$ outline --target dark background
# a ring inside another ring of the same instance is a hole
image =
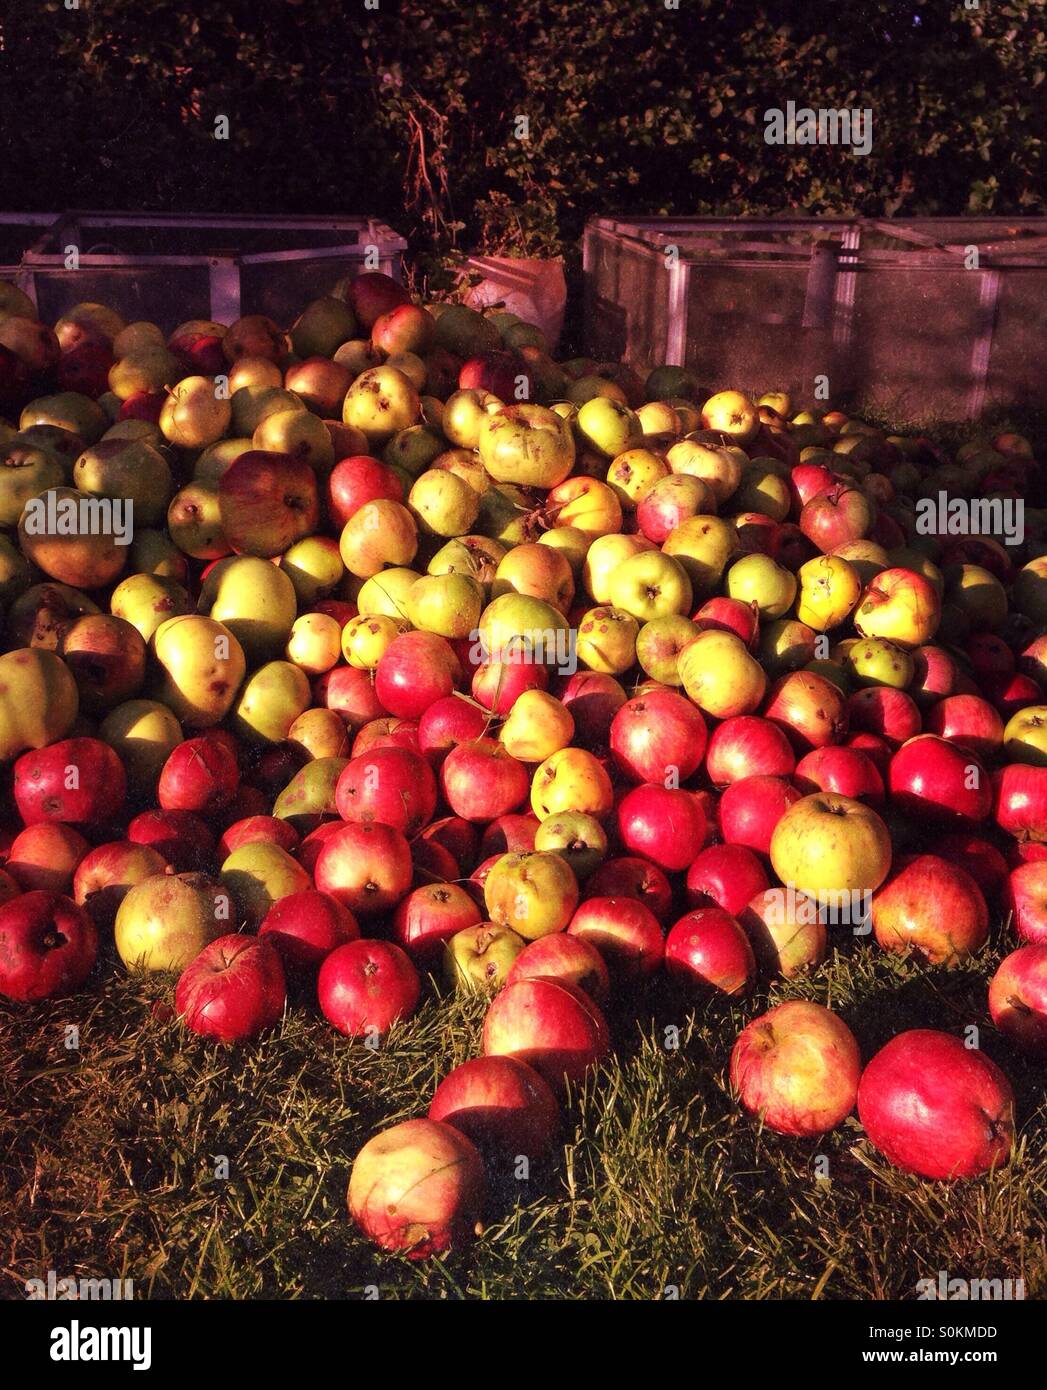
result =
[[[505,254],[574,255],[586,216],[613,213],[1034,213],[1044,211],[1047,47],[1042,3],[990,0],[968,10],[962,0],[807,1],[772,7],[743,0],[680,0],[680,10],[666,10],[661,0],[515,0],[476,5],[386,0],[373,12],[359,0],[295,0],[188,6],[174,0],[86,0],[70,11],[60,1],[15,0],[2,29],[3,206],[5,210],[79,208],[376,214],[407,236],[424,275],[453,247]],[[772,147],[764,143],[763,111],[791,99],[804,106],[873,107],[873,151],[866,159],[832,147]],[[530,117],[530,141],[512,138],[514,116]],[[214,119],[223,113],[231,122],[229,141],[214,139]]]

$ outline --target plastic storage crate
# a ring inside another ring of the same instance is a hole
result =
[[[586,349],[597,358],[623,358],[646,370],[663,362],[689,367],[711,390],[727,386],[753,391],[791,386],[805,402],[815,397],[816,378],[825,376],[832,402],[890,414],[900,420],[978,418],[988,407],[1026,404],[1042,395],[1044,376],[1037,347],[1047,315],[1047,218],[1007,219],[642,219],[622,221],[600,218],[588,222],[584,245]]]
[[[405,240],[384,224],[371,218],[272,217],[73,212],[61,213],[0,213],[0,278],[13,281],[36,302],[41,318],[52,323],[78,301],[103,301],[129,320],[150,319],[167,331],[192,317],[228,323],[247,313],[263,313],[286,327],[310,300],[327,293],[341,277],[375,269],[400,279]],[[77,267],[69,269],[70,248],[75,248]]]

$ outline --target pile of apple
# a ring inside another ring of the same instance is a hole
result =
[[[482,1211],[484,1178],[551,1150],[565,1098],[610,1051],[606,1008],[635,1012],[656,975],[688,1002],[746,993],[817,967],[844,940],[949,968],[981,951],[1000,920],[1019,942],[993,979],[987,1006],[1000,1033],[1034,1057],[1047,1052],[1047,526],[1030,504],[1022,546],[919,524],[921,498],[1026,500],[1038,482],[1030,444],[1017,434],[969,442],[951,458],[927,438],[892,436],[837,411],[794,413],[787,395],[706,394],[686,370],[553,360],[539,331],[511,314],[415,302],[387,276],[364,272],[308,306],[288,333],[262,316],[160,329],[84,303],[49,328],[13,286],[0,288],[0,604],[0,762],[7,780],[0,876],[0,994],[28,1003],[79,989],[115,953],[127,968],[178,973],[174,1004],[187,1029],[232,1044],[279,1023],[292,982],[342,1034],[374,1045],[416,1008],[431,976],[490,997],[479,1055],[442,1080],[427,1115],[375,1136],[356,1158],[348,1197],[355,1220],[380,1245],[421,1257],[468,1237]],[[952,1035],[925,1029],[899,1034],[864,1066],[849,1027],[826,1006],[794,1000],[753,1019],[734,1044],[729,1076],[742,1105],[783,1135],[818,1136],[857,1110],[871,1142],[894,1164],[930,1178],[974,1176],[1008,1160],[1014,1133],[1014,1096],[1000,1068]]]

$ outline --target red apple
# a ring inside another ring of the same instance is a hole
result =
[[[734,917],[738,916],[755,896],[768,888],[769,884],[765,867],[753,850],[740,844],[710,845],[699,853],[687,871],[686,884],[687,903],[690,908],[719,907]]]
[[[447,756],[440,770],[440,786],[447,804],[455,814],[472,823],[487,823],[516,809],[527,797],[530,787],[530,777],[526,765],[511,756],[501,743],[489,738],[480,738],[470,742],[458,744]]]
[[[390,466],[368,455],[353,455],[337,462],[327,479],[328,509],[331,519],[340,530],[355,512],[367,502],[383,499],[403,503],[405,494],[402,483]]]
[[[960,671],[953,657],[940,646],[926,645],[917,648],[912,654],[913,662],[913,676],[909,683],[908,692],[921,710],[929,708],[940,700],[956,694]]]
[[[433,966],[440,961],[444,944],[459,931],[482,922],[483,916],[477,904],[465,889],[450,882],[430,884],[414,889],[399,905],[393,918],[393,932],[398,943],[420,967]]]
[[[918,854],[897,859],[886,882],[872,894],[872,923],[876,940],[885,951],[904,952],[911,948],[934,964],[954,966],[980,951],[988,938],[989,918],[985,899],[975,880],[961,867],[935,854]]]
[[[857,731],[872,733],[884,739],[894,750],[921,732],[922,720],[919,709],[909,695],[893,687],[867,687],[852,694],[847,702],[847,713],[850,729]]]
[[[841,690],[827,679],[813,672],[802,670],[788,673],[776,680],[767,693],[763,716],[780,727],[798,753],[803,754],[813,749],[841,742],[848,729],[847,704]]]
[[[520,1155],[539,1160],[549,1152],[560,1128],[559,1104],[547,1082],[535,1069],[509,1056],[476,1057],[455,1067],[436,1087],[427,1118],[449,1124],[467,1136],[482,1151],[512,1165]]]
[[[73,823],[102,823],[114,819],[122,809],[126,794],[126,778],[122,762],[113,749],[97,738],[79,737],[61,740],[44,748],[25,753],[14,763],[14,800],[26,826],[46,821]]]
[[[240,776],[236,753],[223,741],[206,734],[186,740],[174,748],[162,768],[158,784],[157,797],[161,809],[195,812],[205,816],[213,814],[231,803],[239,788]]]
[[[975,755],[932,734],[924,734],[908,740],[894,755],[889,769],[888,786],[892,804],[904,813],[933,821],[971,825],[987,820],[992,808],[993,791],[988,772]]]
[[[85,982],[94,965],[98,949],[98,933],[88,914],[65,896],[50,891],[28,891],[0,905],[0,995],[19,1002],[32,1002],[74,992]]]
[[[1004,958],[989,985],[989,1009],[994,1022],[1001,1033],[1030,1055],[1039,1058],[1047,1057],[1047,943],[1022,946]]]
[[[611,675],[587,671],[578,671],[565,680],[556,695],[569,711],[575,723],[575,737],[578,744],[588,750],[609,744],[611,724],[617,712],[628,698],[622,685]]]
[[[755,982],[756,965],[749,940],[734,916],[718,907],[698,908],[680,918],[670,930],[665,943],[666,972],[670,980],[691,996],[700,997],[712,989],[731,995],[741,995],[749,992]]]
[[[1047,768],[1011,763],[996,773],[993,779],[993,815],[997,824],[1003,831],[1021,841],[1047,842]]]
[[[799,519],[799,526],[804,535],[826,555],[841,546],[868,536],[876,516],[876,505],[859,489],[844,481],[817,492],[803,505]]]
[[[706,601],[694,613],[693,620],[699,631],[712,629],[732,632],[740,638],[750,650],[755,650],[759,637],[759,609],[755,603],[746,603],[741,600],[718,595]]]
[[[411,631],[394,638],[381,657],[375,672],[375,692],[386,712],[404,719],[419,719],[428,707],[441,697],[449,696],[461,678],[461,667],[448,642],[438,635],[421,631]]]
[[[610,1048],[606,1022],[597,1004],[581,990],[557,980],[536,978],[519,980],[496,995],[488,1010],[483,1027],[483,1051],[486,1056],[508,1055],[533,1067],[544,1077],[557,1095],[563,1095],[566,1084],[581,1085],[587,1072],[605,1058]]]
[[[792,804],[801,799],[803,793],[784,779],[775,777],[755,776],[731,784],[721,795],[717,812],[720,832],[725,843],[743,845],[765,856],[769,856],[772,834],[778,822]]]
[[[98,928],[112,928],[118,906],[131,887],[149,877],[168,872],[168,864],[161,854],[149,847],[128,841],[117,841],[103,844],[92,849],[79,861],[73,877],[72,895],[77,905],[84,908]]]
[[[506,978],[506,984],[510,985],[524,979],[543,978],[557,980],[581,990],[602,1007],[610,997],[610,975],[603,957],[593,944],[581,936],[555,933],[529,943],[513,962]]]
[[[227,1044],[253,1039],[280,1022],[286,1002],[286,988],[280,956],[269,942],[235,932],[212,941],[193,959],[180,976],[175,995],[175,1009],[191,1031]]]
[[[506,853],[526,853],[534,850],[536,833],[541,823],[533,812],[505,814],[490,822],[485,829],[480,839],[477,855],[481,859]]]
[[[313,687],[314,704],[335,710],[343,719],[351,730],[358,730],[370,721],[390,714],[378,696],[372,672],[348,666],[336,666],[318,678]]]
[[[319,518],[319,503],[316,475],[308,461],[295,455],[252,449],[238,456],[221,475],[218,484],[219,509],[222,530],[229,545],[235,553],[270,557],[283,554],[294,542],[316,531]]]
[[[411,1016],[417,1006],[420,994],[419,977],[409,958],[401,948],[389,942],[370,940],[357,940],[338,947],[326,957],[320,968],[317,984],[318,1001],[324,1017],[340,1032],[349,1037],[385,1035],[396,1022]]]
[[[789,740],[779,726],[767,719],[756,716],[742,715],[726,719],[712,732],[706,754],[706,773],[715,786],[723,786],[746,777],[762,775],[788,778],[793,773],[796,762]]]
[[[547,690],[549,683],[549,673],[545,666],[528,661],[501,662],[497,661],[485,661],[475,668],[470,687],[472,698],[480,703],[485,709],[502,716],[507,715],[520,695],[529,690]]]
[[[379,1247],[417,1261],[469,1242],[483,1208],[484,1174],[481,1156],[468,1138],[453,1126],[426,1119],[405,1121],[376,1135],[364,1146],[354,1161],[348,1191],[349,1215],[362,1232]]]
[[[706,829],[705,815],[694,796],[689,791],[650,784],[642,784],[628,792],[617,806],[617,829],[623,847],[632,853],[646,857],[666,871],[682,870],[690,864],[704,844]]]
[[[469,868],[477,861],[479,840],[475,827],[463,818],[452,815],[433,822],[422,831],[419,838],[438,844],[449,852],[459,867]]]
[[[435,777],[427,761],[418,754],[399,747],[379,747],[352,758],[339,776],[334,795],[339,815],[346,821],[376,822],[399,829],[407,836],[412,836],[431,820],[436,806],[437,793]]]
[[[299,834],[287,821],[263,814],[258,814],[241,818],[231,823],[223,832],[218,843],[217,859],[222,862],[238,848],[246,843],[263,842],[273,843],[290,853],[294,853],[300,842]]]
[[[706,746],[706,725],[701,712],[686,698],[670,690],[653,690],[627,701],[615,714],[610,727],[610,748],[616,764],[628,779],[634,782],[665,782],[671,774],[678,784],[690,778],[699,769]]]
[[[925,730],[974,753],[982,762],[995,760],[1003,746],[1004,724],[996,709],[987,701],[977,696],[966,694],[955,694],[942,699],[928,710],[925,719]]]
[[[1007,860],[1001,852],[985,838],[966,831],[955,831],[935,838],[934,849],[942,857],[962,867],[976,882],[989,903],[995,903],[999,898],[1007,880],[1009,872]]]
[[[983,692],[1005,721],[1029,704],[1040,704],[1043,699],[1043,693],[1037,682],[1027,675],[1015,673],[996,675],[988,675],[981,678]]]
[[[439,768],[447,754],[459,743],[470,742],[485,737],[490,721],[490,715],[474,703],[458,695],[450,695],[435,701],[420,717],[418,723],[418,737],[419,747],[434,768]]]
[[[844,1022],[832,1011],[816,1003],[792,999],[753,1020],[738,1037],[731,1054],[730,1079],[744,1107],[761,1118],[764,1124],[779,1133],[812,1138],[837,1127],[854,1108],[862,1065],[857,1041]]]
[[[672,888],[664,871],[650,860],[631,856],[622,856],[606,860],[586,883],[586,896],[603,897],[631,897],[644,904],[663,925],[669,920],[672,903]]]
[[[316,889],[329,893],[355,914],[369,917],[390,912],[410,890],[413,874],[413,868],[409,846],[403,834],[395,828],[378,823],[352,822],[340,825],[326,837],[315,861],[314,878]]]
[[[656,917],[638,899],[627,897],[592,897],[583,902],[576,910],[567,928],[568,934],[588,942],[596,948],[606,963],[611,977],[617,986],[631,987],[652,977],[660,969],[665,950],[661,928]]]
[[[215,854],[215,838],[206,824],[192,812],[155,810],[144,812],[134,818],[127,827],[127,838],[136,843],[149,846],[162,855],[176,873],[202,869],[210,863]]]
[[[271,943],[278,953],[285,968],[316,971],[331,952],[343,945],[359,938],[359,927],[352,913],[329,894],[309,889],[287,895],[275,901],[260,924],[258,935]]]
[[[492,350],[469,358],[462,366],[458,378],[459,390],[478,389],[491,393],[507,404],[534,400],[534,382],[526,363],[516,353],[496,350]]]
[[[826,791],[864,801],[878,809],[883,805],[885,797],[884,782],[872,759],[859,748],[847,746],[829,746],[811,751],[797,765],[793,779],[795,784],[805,795],[820,791]]]
[[[350,283],[344,296],[351,307],[360,327],[369,333],[379,318],[392,312],[401,305],[410,304],[410,296],[407,290],[388,275],[375,271],[366,271],[356,276]]]
[[[419,739],[419,726],[417,721],[398,719],[390,716],[370,721],[358,730],[352,741],[351,754],[354,759],[373,750],[381,748],[400,748],[416,754],[421,754]]]
[[[1013,928],[1020,940],[1039,945],[1047,945],[1047,860],[1037,860],[1022,864],[1010,873],[1005,886],[1003,896],[1003,910],[1010,914]]]
[[[867,1063],[858,1091],[858,1114],[871,1143],[898,1167],[930,1179],[974,1178],[1008,1161],[1014,1138],[1014,1098],[1010,1084],[1000,1068],[981,1052],[967,1047],[956,1037],[936,1030],[918,1029],[897,1034]]]

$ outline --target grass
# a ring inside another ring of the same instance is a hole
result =
[[[381,1297],[534,1299],[781,1298],[911,1299],[920,1277],[1024,1278],[1028,1298],[1047,1294],[1047,1121],[1042,1068],[1024,1060],[995,1033],[986,1012],[986,983],[1009,944],[1000,937],[978,960],[950,972],[886,954],[849,936],[809,979],[778,983],[740,1006],[719,1000],[684,1010],[659,985],[612,1016],[615,1058],[571,1101],[561,1148],[526,1180],[492,1173],[484,1230],[471,1249],[420,1265],[384,1254],[356,1235],[347,1218],[345,1195],[353,1155],[378,1128],[424,1112],[437,1079],[477,1050],[484,1003],[432,996],[374,1052],[334,1034],[305,996],[295,1000],[278,1032],[251,1046],[226,1050],[188,1034],[170,1017],[171,979],[130,977],[108,960],[101,981],[79,996],[27,1009],[4,1006],[0,1023],[0,1293],[21,1298],[25,1279],[46,1276],[132,1278],[138,1298],[345,1298],[378,1288]],[[979,1028],[981,1045],[1010,1075],[1019,1099],[1020,1143],[1012,1167],[979,1181],[934,1185],[892,1170],[870,1149],[855,1118],[818,1141],[787,1140],[762,1129],[731,1100],[724,1076],[731,1045],[747,1018],[790,996],[830,1003],[854,1029],[865,1057],[907,1027]],[[64,1046],[72,1025],[79,1029],[79,1050]],[[230,1175],[215,1177],[224,1154]]]

